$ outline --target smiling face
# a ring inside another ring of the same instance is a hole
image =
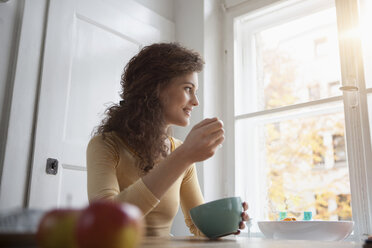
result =
[[[165,121],[168,126],[170,125],[187,126],[190,122],[191,113],[194,107],[200,105],[196,94],[198,87],[198,80],[197,73],[193,72],[179,77],[173,78],[170,83],[168,87],[162,92],[160,97],[162,104]]]

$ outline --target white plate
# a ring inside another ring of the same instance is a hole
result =
[[[305,240],[337,241],[342,240],[349,236],[353,229],[353,221],[312,221],[257,221],[258,225],[261,231],[265,236],[266,238],[275,239]]]

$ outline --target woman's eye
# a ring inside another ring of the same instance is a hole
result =
[[[191,92],[192,88],[190,87],[185,87],[185,89],[187,92]]]

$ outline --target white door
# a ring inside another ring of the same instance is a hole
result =
[[[133,1],[111,0],[52,0],[49,7],[39,101],[32,173],[29,200],[29,208],[45,208],[70,206],[81,207],[87,204],[86,173],[86,148],[93,128],[99,124],[105,110],[110,103],[119,103],[120,77],[126,62],[144,45],[156,42],[174,40],[174,24],[168,21]],[[48,158],[58,160],[58,166],[52,162],[48,175],[46,168]]]

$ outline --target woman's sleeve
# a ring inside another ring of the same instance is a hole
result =
[[[118,148],[116,143],[108,137],[104,139],[100,136],[95,136],[89,143],[87,149],[87,178],[88,198],[90,202],[99,199],[107,199],[122,202],[127,202],[136,205],[141,209],[144,215],[150,212],[153,208],[157,206],[160,200],[156,198],[143,182],[141,178],[120,192],[120,189],[116,173],[116,168],[119,161]]]
[[[197,172],[194,163],[185,173],[181,186],[180,199],[181,197],[181,206],[186,224],[189,228],[190,232],[196,236],[205,236],[193,223],[189,212],[191,208],[195,207],[204,203],[203,196],[201,192],[200,187],[197,176]]]

